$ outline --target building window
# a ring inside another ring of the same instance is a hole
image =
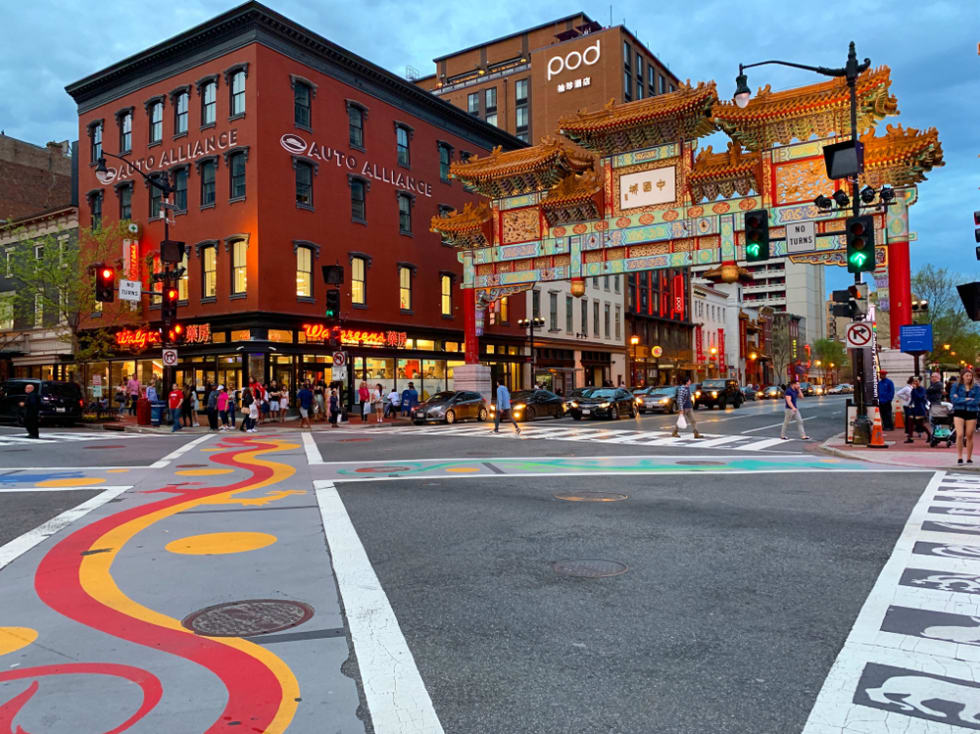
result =
[[[604,306],[604,332],[605,338],[609,339],[611,337],[610,330],[610,320],[611,311],[610,304],[606,303]]]
[[[445,317],[450,317],[453,315],[452,306],[452,294],[453,276],[448,274],[440,274],[440,289],[441,315]]]
[[[349,144],[352,147],[364,150],[364,110],[356,105],[348,104],[349,130]]]
[[[174,184],[175,188],[174,195],[174,202],[175,210],[179,212],[187,212],[188,176],[188,167],[184,166],[174,172]]]
[[[615,311],[615,338],[617,341],[621,339],[621,306],[616,304]]]
[[[475,116],[479,116],[480,112],[480,101],[478,92],[468,94],[467,100],[467,109],[469,113]]]
[[[188,123],[189,93],[186,91],[181,91],[176,96],[174,102],[175,112],[175,129],[174,134],[177,135],[183,134],[188,132]]]
[[[600,302],[597,300],[593,302],[593,333],[597,339],[601,336],[600,327]]]
[[[624,63],[626,67],[629,67],[631,62],[632,52],[630,47],[628,43],[624,41],[623,51]]]
[[[516,129],[521,132],[526,132],[528,127],[528,110],[527,106],[518,106],[515,111],[515,117]]]
[[[202,103],[202,126],[214,125],[216,121],[216,97],[217,81],[213,80],[205,83],[201,91]]]
[[[666,93],[666,80],[663,75],[659,75],[659,93],[662,94]]]
[[[157,186],[149,185],[149,218],[152,219],[160,218],[162,213],[162,192]]]
[[[522,79],[515,82],[515,104],[521,104],[526,103],[528,99],[529,79]]]
[[[440,179],[444,182],[448,182],[450,177],[450,170],[452,151],[452,147],[445,143],[438,143],[439,152],[440,172]]]
[[[308,298],[312,297],[312,268],[313,252],[310,247],[300,246],[296,248],[296,295],[299,297],[304,297]]]
[[[632,100],[632,72],[628,69],[624,69],[624,98],[627,102]]]
[[[178,279],[178,300],[184,302],[188,301],[189,279],[189,254],[185,248],[180,265],[182,271]]]
[[[366,259],[362,257],[353,257],[351,260],[351,296],[352,304],[357,305],[366,305]]]
[[[133,115],[132,110],[128,110],[119,117],[119,126],[120,134],[119,145],[121,153],[129,153],[132,149],[132,131]]]
[[[412,199],[411,195],[404,193],[398,193],[399,227],[400,233],[405,234],[412,234],[411,210],[412,206]]]
[[[241,151],[230,154],[228,160],[230,175],[230,199],[239,199],[246,197],[246,181],[245,174],[246,154]]]
[[[565,303],[565,329],[568,334],[572,333],[574,329],[573,324],[574,319],[573,300],[572,296],[566,296]]]
[[[495,86],[484,90],[484,95],[485,111],[488,115],[491,113],[496,112],[497,106],[497,90]]]
[[[313,179],[314,167],[309,162],[294,160],[295,174],[296,200],[297,205],[304,208],[313,208]]]
[[[230,88],[231,86],[230,113],[232,117],[241,116],[245,114],[245,89],[246,71],[243,69],[239,69],[232,74]]]
[[[406,167],[410,166],[410,130],[403,125],[396,125],[396,132],[397,161],[399,165]]]
[[[149,108],[149,141],[151,145],[162,141],[163,131],[163,102],[158,100],[152,103]]]
[[[216,296],[217,258],[217,249],[216,245],[209,245],[201,249],[202,263],[202,298],[213,298]]]
[[[366,193],[367,185],[365,181],[355,178],[350,178],[351,206],[351,216],[352,220],[363,223],[366,223]]]
[[[584,298],[581,302],[581,322],[582,336],[588,336],[588,300]]]
[[[536,318],[540,317],[540,291],[536,289],[532,291],[532,318]]]
[[[104,192],[100,190],[92,193],[89,197],[91,220],[91,230],[96,231],[101,227],[102,221],[103,200]]]
[[[399,297],[400,309],[404,311],[410,311],[412,308],[412,268],[405,266],[399,266]]]
[[[232,243],[232,260],[231,264],[232,290],[232,295],[245,294],[247,287],[247,242],[244,240],[237,240]]]
[[[549,293],[549,330],[554,331],[558,331],[558,293]]]
[[[130,182],[119,186],[117,190],[119,199],[120,210],[119,219],[123,221],[132,219],[132,202],[133,184]]]
[[[4,293],[0,295],[0,331],[10,331],[14,329],[15,298],[15,293]]]
[[[648,65],[647,72],[648,70],[648,96],[656,96],[655,69],[652,65]]]
[[[616,274],[613,278],[614,289],[615,293],[619,294],[621,289],[620,284],[620,276]]]
[[[312,124],[311,119],[311,108],[312,90],[309,84],[297,80],[294,84],[294,121],[297,126],[307,128],[311,128]]]
[[[498,116],[496,112],[487,114],[486,118],[486,122],[491,125],[497,126],[498,122]]]
[[[214,205],[215,201],[215,186],[217,162],[215,159],[202,162],[199,169],[201,181],[201,207]]]
[[[509,324],[509,296],[505,296],[500,299],[500,322],[503,324]]]
[[[101,121],[89,125],[90,145],[90,154],[92,163],[97,164],[102,155],[103,127],[103,122]]]

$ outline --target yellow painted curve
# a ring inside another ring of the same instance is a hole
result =
[[[267,442],[275,444],[275,448],[263,448],[236,454],[236,458],[240,464],[268,467],[273,473],[269,479],[228,492],[183,502],[135,519],[104,534],[93,544],[92,548],[111,548],[111,551],[83,557],[80,569],[80,584],[92,598],[122,614],[195,637],[175,619],[143,605],[128,597],[118,588],[111,574],[111,567],[120,551],[138,534],[155,523],[192,508],[209,504],[235,503],[234,495],[253,491],[285,481],[296,472],[292,467],[278,462],[271,462],[258,458],[263,454],[300,448],[299,444],[276,440]],[[298,681],[290,668],[275,654],[259,645],[240,638],[210,638],[215,642],[234,648],[262,662],[279,680],[282,690],[282,696],[277,713],[264,734],[284,734],[295,715],[298,700],[301,695]]]
[[[33,643],[38,638],[38,633],[35,629],[24,627],[0,627],[0,655],[4,655],[19,650]]]
[[[165,549],[171,553],[189,555],[212,555],[242,553],[263,548],[273,544],[278,540],[276,536],[260,532],[218,532],[184,537],[166,544]]]
[[[105,478],[95,477],[85,477],[77,478],[67,478],[43,480],[36,483],[35,486],[40,487],[67,487],[95,485],[106,482]]]

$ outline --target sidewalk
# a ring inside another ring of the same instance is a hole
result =
[[[127,414],[111,422],[87,424],[83,427],[93,430],[121,431],[141,433],[162,434],[172,433],[172,429],[170,423],[162,424],[158,427],[138,425],[135,417]],[[339,423],[339,428],[376,428],[411,425],[409,418],[385,418],[380,424],[372,414],[362,425],[359,415],[350,414],[351,420]],[[283,423],[275,422],[261,423],[256,426],[258,432],[284,426],[295,430],[299,425],[299,414],[290,414]],[[206,413],[197,416],[199,425],[181,428],[181,433],[204,434],[209,432]],[[312,423],[314,429],[328,429],[330,424],[326,420]],[[241,422],[242,414],[236,412],[236,431]]]
[[[891,464],[904,467],[941,470],[950,469],[961,471],[980,472],[980,436],[976,436],[976,448],[973,465],[956,463],[956,446],[946,448],[944,441],[935,448],[930,447],[926,438],[916,435],[912,444],[905,443],[906,437],[903,428],[883,433],[887,449],[874,449],[863,446],[846,445],[843,432],[824,442],[820,447],[825,451],[845,458],[862,460],[882,464]]]

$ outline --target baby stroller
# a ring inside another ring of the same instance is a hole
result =
[[[955,441],[955,431],[951,408],[951,404],[944,402],[931,405],[929,412],[932,431],[930,438],[930,447],[934,448],[944,440],[948,449]]]

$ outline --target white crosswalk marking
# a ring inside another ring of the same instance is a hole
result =
[[[499,432],[494,432],[492,425],[476,424],[437,426],[402,427],[389,429],[387,433],[444,437],[484,437],[504,440],[535,439],[559,441],[584,442],[630,446],[703,448],[723,447],[727,449],[750,451],[765,451],[774,446],[786,443],[781,438],[760,438],[756,436],[740,434],[729,435],[703,434],[701,439],[695,439],[690,432],[674,438],[669,430],[658,430],[616,429],[608,427],[569,425],[538,425],[521,423],[521,435],[517,435],[510,424],[501,427]]]
[[[0,447],[7,446],[15,446],[26,444],[32,445],[65,442],[84,442],[108,440],[132,439],[146,438],[150,435],[121,432],[92,433],[74,432],[54,432],[52,433],[43,433],[39,439],[32,439],[25,436],[13,434],[0,434]]]

